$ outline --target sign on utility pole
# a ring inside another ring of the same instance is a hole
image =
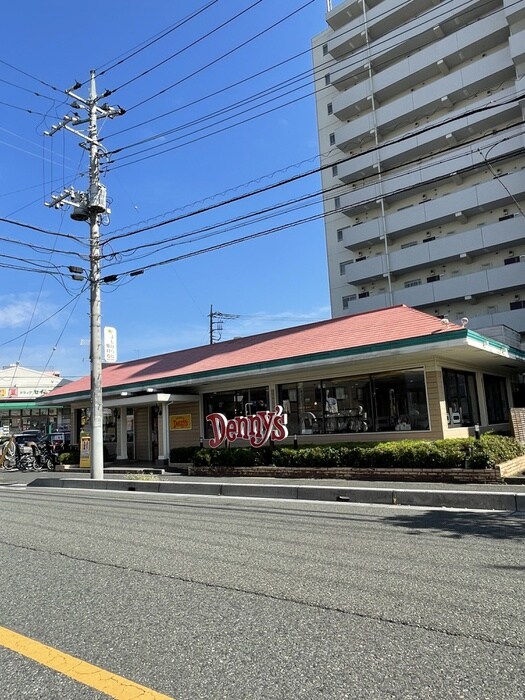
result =
[[[90,285],[90,353],[91,375],[91,479],[104,479],[103,435],[102,370],[101,313],[100,280],[101,276],[100,217],[108,213],[106,189],[100,182],[100,159],[104,154],[104,150],[98,140],[97,117],[107,117],[112,118],[123,114],[124,110],[119,107],[111,107],[106,104],[99,105],[100,99],[107,97],[109,92],[96,95],[95,72],[91,70],[89,98],[79,97],[74,91],[82,86],[77,83],[72,89],[64,91],[74,100],[70,106],[76,110],[85,109],[87,117],[83,118],[76,112],[66,115],[61,122],[44,133],[50,137],[62,128],[75,134],[83,139],[83,145],[89,152],[89,184],[87,192],[77,192],[71,186],[58,195],[51,195],[51,202],[46,202],[46,206],[57,208],[67,205],[73,207],[71,219],[88,222],[90,229],[90,268],[87,278]],[[80,268],[70,268],[76,279],[87,279],[83,275],[85,271]],[[75,128],[87,123],[87,134],[83,133]]]

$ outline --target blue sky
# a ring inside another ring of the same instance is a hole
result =
[[[117,327],[119,362],[209,343],[209,308],[240,317],[223,322],[222,340],[330,317],[324,233],[319,196],[309,200],[311,205],[269,218],[265,214],[236,223],[231,221],[320,191],[318,174],[224,206],[216,205],[318,166],[315,106],[312,93],[310,44],[313,36],[325,28],[326,0],[193,0],[186,2],[127,0],[58,6],[55,10],[36,0],[23,0],[3,7],[3,40],[0,55],[0,142],[1,158],[0,216],[63,235],[58,236],[0,222],[2,243],[0,260],[0,363],[59,371],[69,379],[89,373],[89,291],[65,274],[68,265],[89,267],[85,257],[89,225],[70,220],[70,208],[50,209],[42,204],[65,187],[86,188],[87,156],[74,135],[63,130],[48,138],[42,132],[71,111],[63,91],[78,81],[84,83],[77,93],[87,97],[89,70],[97,71],[97,92],[114,91],[106,100],[127,110],[124,116],[99,122],[102,144],[113,154],[103,177],[111,203],[111,216],[101,229],[104,257],[103,275],[117,275],[117,281],[102,286],[102,325]],[[194,256],[198,250],[252,236],[251,240]],[[255,235],[311,216],[312,221],[263,236]],[[139,233],[132,231],[174,218],[180,220]],[[130,277],[128,272],[144,268],[142,276]],[[208,211],[180,219],[200,208]],[[43,274],[34,270],[57,271],[58,275]],[[165,31],[167,36],[143,45]]]

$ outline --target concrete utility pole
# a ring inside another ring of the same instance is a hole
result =
[[[90,283],[90,353],[91,375],[91,438],[90,473],[92,479],[104,479],[103,431],[101,312],[100,282],[101,278],[100,216],[110,213],[107,203],[106,189],[100,182],[100,158],[105,152],[98,140],[97,117],[107,117],[112,118],[123,114],[124,110],[119,107],[111,107],[106,104],[99,105],[99,100],[109,95],[108,91],[97,97],[95,83],[95,73],[91,70],[89,96],[86,100],[73,92],[82,86],[78,83],[70,90],[64,92],[74,99],[70,106],[76,110],[84,109],[87,113],[87,118],[81,118],[77,112],[66,115],[60,123],[54,126],[45,134],[51,136],[63,128],[81,137],[84,141],[81,145],[89,151],[89,186],[87,192],[76,192],[72,187],[65,190],[59,195],[51,195],[51,201],[46,206],[57,208],[68,205],[73,207],[71,219],[89,222],[90,232],[90,269],[88,278]],[[83,124],[88,124],[87,135],[74,128]],[[85,272],[80,268],[70,268],[71,272],[75,273],[74,278],[78,279],[78,273]]]

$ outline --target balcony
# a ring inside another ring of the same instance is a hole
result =
[[[484,296],[490,293],[501,292],[523,288],[525,277],[525,262],[504,266],[448,278],[437,282],[425,284],[405,289],[396,289],[393,293],[393,304],[404,304],[415,307],[438,304],[451,301]]]
[[[448,155],[436,155],[434,159],[429,159],[409,172],[404,173],[396,170],[393,174],[386,173],[380,184],[376,181],[369,185],[357,187],[340,198],[341,206],[345,209],[351,208],[353,215],[376,208],[378,199],[384,197],[388,207],[395,206],[396,202],[404,201],[408,196],[416,195],[418,191],[425,191],[431,186],[439,186],[439,180],[443,181],[450,177],[460,186],[463,177],[472,175],[478,170],[486,167],[486,163],[479,152],[472,153],[472,145],[467,144],[454,150],[453,159]],[[509,140],[499,144],[491,152],[491,156],[502,157],[506,156],[512,157],[516,152],[517,141]],[[477,146],[486,149],[499,141],[494,137],[487,139],[481,139],[477,142]]]
[[[390,273],[395,276],[401,273],[429,269],[435,266],[461,260],[465,262],[483,254],[519,244],[523,241],[523,225],[518,215],[503,221],[465,231],[426,242],[422,238],[416,245],[389,253]],[[369,258],[346,267],[346,281],[351,284],[359,284],[380,279],[388,273],[385,254]]]
[[[385,105],[380,107],[373,113],[369,113],[355,119],[335,131],[336,147],[345,150],[360,147],[365,140],[373,140],[375,127],[382,136],[404,125],[412,124],[417,120],[442,110],[475,95],[480,91],[492,88],[515,76],[515,70],[508,48],[504,47],[490,55],[461,67],[455,71]]]
[[[430,9],[437,4],[435,0],[407,0],[401,3],[397,0],[384,0],[378,4],[368,9],[366,17],[366,24],[369,35],[373,40],[380,38],[413,19],[426,10]],[[329,53],[335,58],[343,56],[364,43],[365,22],[362,14],[356,14],[348,23],[338,29],[330,40],[328,46]]]
[[[390,239],[434,227],[455,220],[465,223],[470,216],[489,209],[504,206],[512,202],[514,198],[523,199],[525,195],[525,171],[521,170],[502,175],[498,181],[491,180],[426,201],[389,214],[385,218],[386,231]],[[352,248],[361,243],[377,241],[382,231],[380,219],[373,219],[344,230],[344,241],[346,246]],[[344,197],[341,197],[341,206],[344,207]],[[350,216],[354,213],[349,209],[346,213]]]
[[[332,3],[334,6],[331,11],[326,14],[326,22],[333,30],[337,30],[351,22],[356,18],[362,15],[362,0],[344,0]],[[381,2],[383,0],[367,0],[367,7],[373,7]]]
[[[373,80],[374,99],[380,104],[421,83],[453,70],[476,56],[506,41],[508,34],[508,27],[503,14],[499,14],[484,18],[440,40],[405,58],[394,65],[374,75]],[[370,87],[369,81],[365,80],[335,97],[333,101],[333,113],[343,121],[371,108]],[[525,47],[525,39],[520,46]]]
[[[400,31],[392,31],[390,35],[381,39],[377,44],[372,43],[371,49],[373,53],[372,64],[373,69],[378,70],[387,64],[419,50],[445,34],[452,34],[467,24],[499,7],[501,0],[471,0],[456,5],[447,12],[447,18],[443,21],[443,8],[439,6],[433,7],[422,15],[415,17],[406,23]],[[355,55],[351,55],[346,59],[341,61],[331,75],[331,82],[338,89],[343,89],[366,78],[367,72],[364,67],[368,60],[364,51],[358,51]],[[364,44],[362,19],[344,28],[333,40],[338,45],[344,43],[345,37],[351,38],[349,33],[353,33],[355,43],[360,42],[356,48]]]
[[[384,144],[379,152],[383,170],[423,156],[430,152],[449,146],[451,142],[460,142],[472,138],[473,134],[482,133],[498,126],[521,118],[521,110],[519,104],[515,103],[497,107],[493,109],[461,118],[452,123],[439,125],[398,143]],[[340,180],[346,183],[355,179],[375,174],[377,170],[375,163],[378,154],[374,152],[352,157],[346,162],[338,165],[338,175]],[[514,87],[497,92],[494,97],[502,101],[515,96],[516,92]],[[487,97],[485,96],[469,106],[469,111],[474,111],[479,108],[487,105]],[[432,126],[432,121],[427,126]]]

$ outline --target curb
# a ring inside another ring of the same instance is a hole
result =
[[[405,489],[290,485],[283,485],[201,482],[183,482],[75,479],[57,478],[38,478],[28,484],[29,487],[42,487],[108,490],[115,491],[202,495],[254,498],[269,498],[295,500],[341,502],[369,504],[414,506],[424,507],[493,510],[512,512],[525,512],[525,494],[508,492],[436,490],[403,490]]]

